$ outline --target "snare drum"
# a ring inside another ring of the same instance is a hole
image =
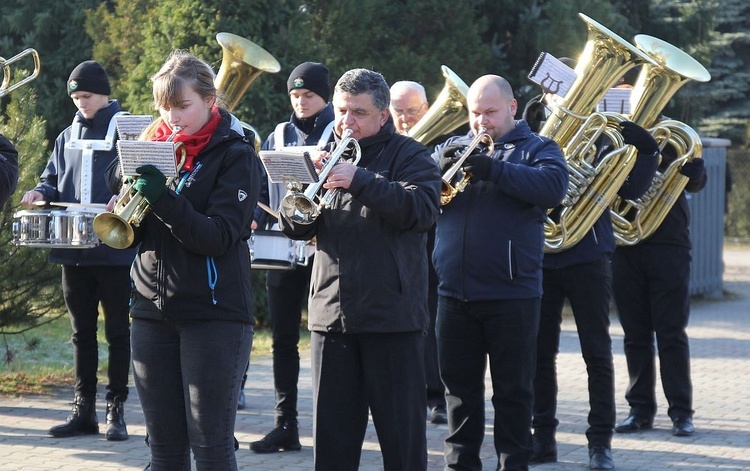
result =
[[[250,252],[251,265],[253,269],[291,269],[298,265],[306,266],[309,258],[309,251],[304,241],[298,241],[290,239],[278,231],[257,230],[252,233],[250,240],[248,238],[248,245]]]
[[[15,219],[12,225],[13,243],[18,246],[39,247],[50,247],[50,240],[51,210],[23,210],[15,213],[13,217]]]
[[[99,240],[94,231],[93,226],[93,220],[97,213],[80,211],[67,211],[62,210],[51,212],[51,229],[50,240],[53,248],[88,248],[98,246]]]

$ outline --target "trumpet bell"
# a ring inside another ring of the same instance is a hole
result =
[[[286,219],[298,224],[308,225],[315,221],[320,212],[319,205],[303,194],[299,192],[289,192],[282,200],[279,209],[279,213],[283,215]]]
[[[125,219],[118,215],[113,213],[100,213],[94,218],[93,227],[95,232],[102,242],[111,247],[118,249],[124,249],[131,246],[135,238],[134,231],[130,224]]]

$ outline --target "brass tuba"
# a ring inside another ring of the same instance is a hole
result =
[[[214,84],[221,93],[226,107],[230,112],[236,106],[252,82],[264,72],[275,73],[280,70],[280,63],[267,51],[251,41],[231,33],[221,32],[216,35],[217,41],[222,48],[222,63],[215,79]],[[243,127],[252,131],[255,137],[255,148],[256,154],[261,148],[261,139],[256,129],[252,126],[243,122]]]
[[[595,113],[597,104],[627,71],[642,64],[656,64],[650,57],[602,25],[583,14],[578,14],[588,26],[588,40],[578,60],[576,70],[577,77],[560,103],[552,108],[552,112],[538,133],[555,141],[563,151],[569,168],[569,184],[565,199],[561,205],[549,211],[544,226],[546,252],[559,252],[574,245],[581,240],[613,200],[634,164],[636,152],[632,146],[625,146],[619,131],[619,124],[625,119],[612,113]],[[602,135],[611,142],[613,150],[602,158],[597,159],[597,149],[595,143]]]
[[[659,121],[661,111],[678,89],[689,81],[706,82],[710,80],[710,73],[690,55],[662,40],[648,35],[637,35],[635,39],[636,45],[655,60],[656,65],[646,64],[641,70],[631,95],[631,121],[649,129],[662,150],[669,145],[678,157],[664,169],[656,173],[648,191],[636,200],[625,200],[617,196],[611,206],[613,227],[617,244],[623,246],[635,244],[648,237],[658,228],[688,183],[688,178],[678,173],[684,163],[702,156],[702,147],[700,138],[694,130],[682,122],[674,120]]]
[[[40,59],[36,50],[32,48],[28,48],[20,53],[6,60],[0,55],[0,68],[2,68],[3,74],[3,79],[0,85],[0,98],[1,98],[18,88],[35,79],[38,75],[40,71]],[[11,64],[12,64],[27,56],[31,56],[34,62],[33,72],[27,76],[19,80],[11,85]]]
[[[443,88],[434,102],[423,117],[408,131],[408,135],[424,145],[428,145],[437,138],[454,130],[468,121],[468,107],[467,103],[468,85],[447,66],[442,65],[441,70],[446,82]]]

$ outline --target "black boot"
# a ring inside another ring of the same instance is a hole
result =
[[[299,441],[298,423],[296,419],[281,419],[273,430],[266,435],[263,439],[250,443],[250,449],[257,453],[271,453],[281,451],[297,451],[301,449],[301,445]]]
[[[69,415],[64,424],[58,425],[51,428],[48,432],[52,437],[68,437],[87,434],[98,434],[99,430],[95,407],[95,399],[76,396],[72,405],[73,406]]]
[[[108,441],[121,441],[129,439],[124,418],[124,401],[117,395],[112,401],[107,400],[106,413],[106,431],[105,436]]]
[[[553,463],[557,462],[557,448],[555,434],[543,433],[535,433],[533,436],[533,453],[528,464]]]

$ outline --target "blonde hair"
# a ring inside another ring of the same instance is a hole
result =
[[[185,86],[189,86],[203,98],[214,97],[219,98],[219,94],[214,84],[215,73],[207,63],[185,50],[173,50],[159,71],[152,76],[154,105],[155,109],[168,108],[178,105],[182,102],[182,94]]]

